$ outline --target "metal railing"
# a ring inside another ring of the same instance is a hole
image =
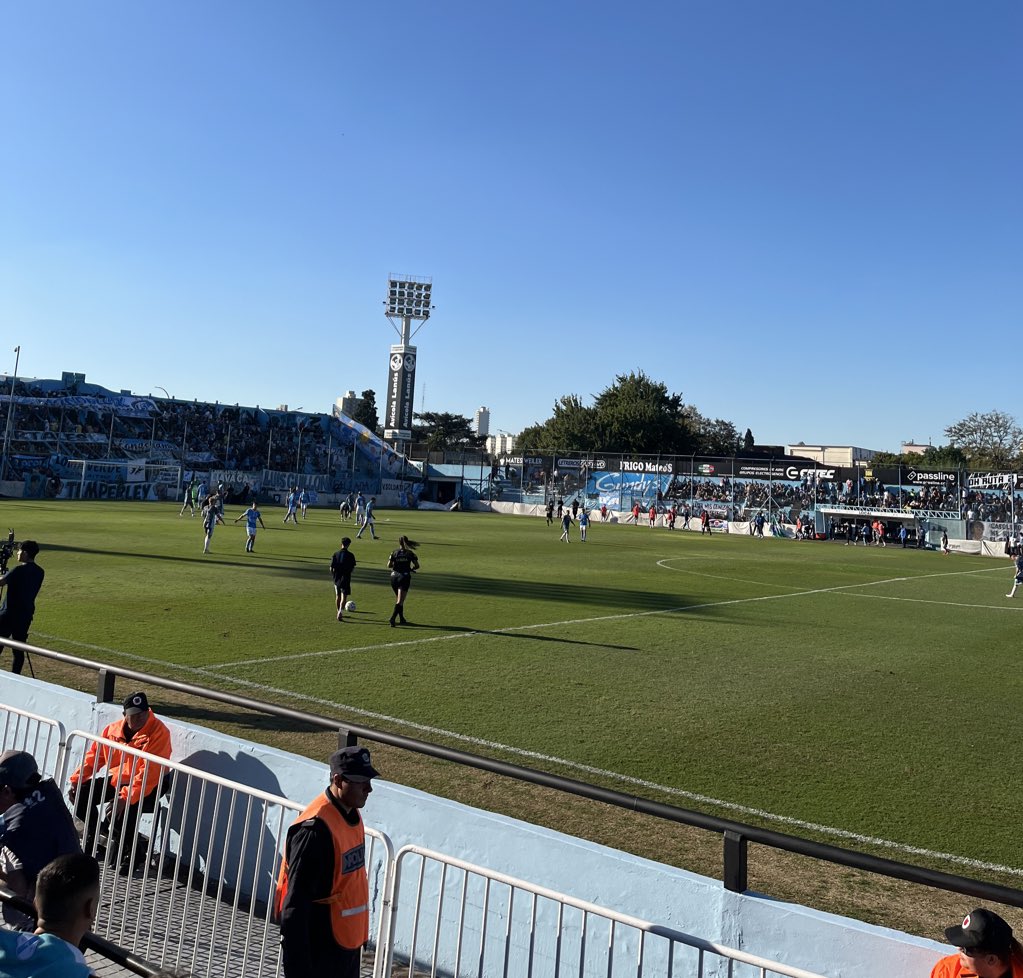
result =
[[[655,801],[554,774],[321,715],[314,714],[213,689],[209,689],[126,668],[104,664],[63,653],[5,640],[31,653],[97,672],[99,702],[115,702],[115,679],[125,678],[267,715],[299,722],[337,733],[342,743],[357,744],[360,739],[409,751],[502,776],[718,834],[723,840],[723,864],[722,881],[727,890],[741,892],[747,891],[749,847],[751,843],[879,875],[1007,905],[1023,908],[1023,890],[897,861]]]
[[[501,975],[505,978],[532,978],[535,974],[585,978],[624,976],[707,978],[711,976],[776,975],[791,978],[821,978],[812,973],[675,930],[417,846],[404,846],[396,855],[388,953],[401,960],[402,968],[389,959],[383,973],[396,975],[407,968],[409,978],[416,974]]]
[[[60,722],[28,711],[5,706],[0,721],[0,745],[3,750],[19,750],[33,754],[41,774],[52,777],[59,769],[62,751],[66,743],[66,730]]]
[[[81,781],[76,805],[84,828],[86,850],[100,861],[103,901],[93,928],[97,936],[160,966],[186,970],[194,976],[243,976],[247,978],[273,978],[280,974],[279,930],[272,918],[272,899],[287,830],[304,805],[165,758],[160,758],[88,732],[74,729],[63,741],[54,766],[56,783],[66,792],[71,773],[78,770],[91,747],[120,752],[129,783],[137,776],[147,784],[151,775],[158,781],[144,802],[134,834],[118,834],[111,823],[99,823],[114,796],[106,769],[100,766],[87,781]],[[371,905],[372,946],[384,947],[389,919],[389,887],[394,849],[385,834],[367,827],[367,871],[379,884],[371,890],[380,896]],[[14,720],[32,714],[0,705],[5,734],[1,747],[27,749],[32,745],[7,734],[22,729]],[[94,811],[96,821],[90,827],[89,816]]]
[[[91,953],[130,972],[149,978],[154,978],[163,970],[127,950],[93,933],[87,933],[82,942],[82,947],[86,953]],[[15,894],[0,884],[0,906],[9,907],[34,921],[38,918],[33,904]]]

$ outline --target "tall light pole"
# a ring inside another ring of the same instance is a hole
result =
[[[417,348],[410,345],[410,340],[430,316],[433,309],[431,279],[391,275],[388,284],[388,295],[384,303],[386,316],[400,338],[400,343],[391,346],[384,424],[384,439],[402,443],[411,440],[414,390]],[[419,324],[413,332],[412,321],[418,320]]]
[[[6,420],[3,446],[2,461],[0,461],[0,480],[6,474],[12,412],[14,401],[14,393],[20,360],[20,345],[15,348],[16,358],[14,373],[11,382],[7,416]]]

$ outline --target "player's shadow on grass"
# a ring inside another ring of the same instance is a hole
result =
[[[524,631],[506,630],[492,630],[463,626],[455,626],[439,624],[422,624],[410,619],[405,625],[399,626],[395,632],[399,633],[406,629],[417,630],[433,630],[448,633],[463,633],[469,635],[475,634],[500,638],[521,639],[533,641],[585,646],[624,651],[640,651],[636,646],[618,645],[601,642],[593,642],[567,638],[561,638]]]
[[[621,586],[595,586],[590,583],[546,582],[482,578],[468,575],[448,574],[432,576],[425,574],[414,576],[411,594],[413,602],[417,592],[471,595],[563,603],[567,602],[589,605],[598,604],[613,613],[617,610],[638,611],[652,611],[676,608],[685,603],[684,597],[678,594],[661,593]]]
[[[596,603],[609,609],[633,612],[677,609],[685,603],[683,595],[659,593],[624,587],[596,587],[591,584],[578,584],[512,580],[446,573],[433,575],[427,573],[413,577],[413,592],[473,595],[592,605]],[[242,554],[235,556],[214,552],[192,556],[169,554],[104,550],[105,555],[150,560],[249,567],[257,571],[282,576],[308,577],[320,581],[329,580],[326,570],[327,558],[302,554],[268,554],[273,563],[260,563],[259,558]],[[386,568],[358,565],[354,582],[389,585],[390,575]],[[92,548],[48,544],[46,550],[87,553],[98,552]],[[282,560],[301,562],[300,566],[278,563]]]

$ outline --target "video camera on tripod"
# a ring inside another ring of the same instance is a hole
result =
[[[18,545],[15,541],[15,531],[10,527],[6,541],[0,542],[0,575],[6,574],[8,570],[8,564],[11,557],[18,550]]]

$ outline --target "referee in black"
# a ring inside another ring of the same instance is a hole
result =
[[[415,551],[419,544],[403,535],[399,537],[399,547],[390,554],[387,566],[391,569],[390,582],[396,601],[390,620],[390,626],[395,627],[399,622],[402,626],[408,624],[403,612],[403,607],[411,582],[411,574],[419,569],[419,561]]]

